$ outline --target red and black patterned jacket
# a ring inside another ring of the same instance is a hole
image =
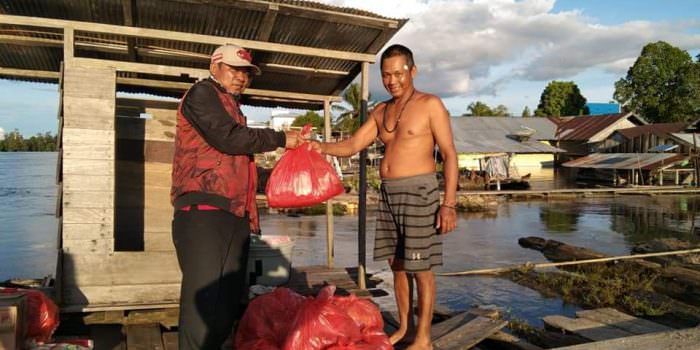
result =
[[[249,216],[251,231],[259,232],[259,225],[255,197],[255,191],[257,187],[257,174],[253,154],[273,150],[279,147],[284,147],[286,140],[284,132],[277,132],[271,129],[255,129],[246,127],[246,117],[242,114],[238,101],[213,79],[209,78],[193,85],[183,98],[178,109],[174,157],[172,171],[171,201],[176,210],[195,204],[206,204],[220,208],[240,217]]]

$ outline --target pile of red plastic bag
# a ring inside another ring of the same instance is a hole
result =
[[[393,348],[383,330],[383,320],[377,307],[368,300],[360,299],[353,295],[347,296],[334,296],[335,286],[327,286],[321,290],[317,297],[304,297],[287,288],[277,288],[272,292],[255,298],[249,305],[239,325],[235,339],[235,349],[240,350],[388,350]]]
[[[20,347],[32,350],[87,350],[92,349],[93,345],[92,341],[88,339],[74,339],[56,342],[53,341],[52,337],[59,324],[59,310],[56,304],[45,294],[38,290],[14,288],[0,288],[0,298],[7,297],[20,298],[24,298],[26,309],[24,309],[25,317],[24,322],[25,326],[20,328],[22,330],[21,339],[23,343]],[[0,349],[4,349],[3,344],[0,342]]]

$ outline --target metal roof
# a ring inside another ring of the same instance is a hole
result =
[[[563,141],[587,141],[617,122],[627,118],[633,118],[637,124],[647,124],[642,119],[631,113],[621,113],[617,114],[590,116],[580,116],[572,118],[570,120],[562,122],[559,126],[557,133],[557,139]]]
[[[502,117],[451,117],[451,124],[456,150],[460,153],[554,153],[565,151],[536,140],[547,140],[554,135],[555,125],[546,118],[524,118]],[[521,125],[537,130],[529,141],[518,141],[514,136],[517,131],[522,130]]]
[[[555,140],[557,125],[552,121],[547,118],[535,117],[522,118],[520,117],[498,117],[467,116],[463,117],[452,117],[453,125],[457,123],[466,130],[485,130],[498,131],[508,135],[513,135],[525,128],[535,129],[535,132],[531,138],[538,140]]]
[[[673,153],[595,153],[561,164],[566,167],[585,168],[610,169],[635,169],[652,170],[672,165],[687,159],[685,155]]]
[[[676,140],[681,142],[690,147],[692,147],[700,145],[700,136],[694,133],[671,133],[670,135]]]
[[[643,125],[631,128],[621,129],[615,131],[628,139],[632,139],[640,136],[646,134],[654,134],[658,136],[668,136],[668,134],[678,132],[684,130],[687,124],[682,122],[680,123],[660,123]]]
[[[286,45],[301,48],[297,51],[281,52],[258,49],[253,51],[254,62],[262,68],[263,74],[253,79],[251,89],[283,91],[319,95],[337,95],[360,73],[362,61],[325,57],[302,53],[303,48],[315,48],[375,56],[394,34],[406,23],[406,19],[392,19],[361,10],[325,5],[309,1],[281,0],[138,0],[3,0],[0,4],[0,15],[24,16],[96,23],[200,35]],[[209,61],[208,57],[218,44],[196,41],[171,40],[83,30],[75,30],[75,56],[81,57],[203,69],[208,69]],[[9,24],[0,20],[0,67],[6,68],[58,72],[63,56],[63,32],[62,28]],[[164,96],[180,97],[184,89],[119,84],[119,91],[141,92]],[[320,102],[300,103],[248,99],[248,104],[268,106],[286,106],[300,108],[318,108]],[[193,77],[176,77],[158,76],[159,80],[192,83]],[[154,78],[145,73],[121,72],[119,76],[131,78]],[[35,81],[56,81],[50,78],[9,76],[16,79]]]

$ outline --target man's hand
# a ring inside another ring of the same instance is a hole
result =
[[[439,229],[441,234],[446,234],[452,231],[456,228],[456,222],[457,218],[456,214],[456,210],[454,207],[442,206],[441,205],[437,218],[436,228]]]
[[[300,132],[294,130],[290,130],[285,132],[286,138],[286,143],[285,148],[290,149],[296,148],[304,142],[304,140],[300,133]]]

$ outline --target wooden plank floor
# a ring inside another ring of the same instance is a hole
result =
[[[572,346],[557,348],[563,350],[610,350],[617,349],[621,350],[658,349],[700,349],[700,327],[681,330],[676,330],[660,324],[626,314],[611,308],[602,308],[591,310],[584,310],[576,312],[577,318],[572,318],[556,315],[549,316],[542,318],[546,326],[583,337],[593,342]]]
[[[455,314],[441,322],[433,323],[431,330],[431,337],[433,344],[435,350],[460,349],[471,349],[479,342],[496,333],[508,323],[504,320],[497,319],[498,312],[491,310],[487,310],[475,308],[468,311]],[[389,334],[395,331],[398,327],[398,315],[394,312],[383,311],[382,315],[385,322],[385,332]],[[410,343],[410,334],[409,338],[396,344],[395,349],[399,350],[407,347]]]
[[[557,348],[554,350],[637,350],[646,349],[683,350],[700,349],[700,328],[696,327],[686,329],[652,333],[608,340],[565,347]]]

